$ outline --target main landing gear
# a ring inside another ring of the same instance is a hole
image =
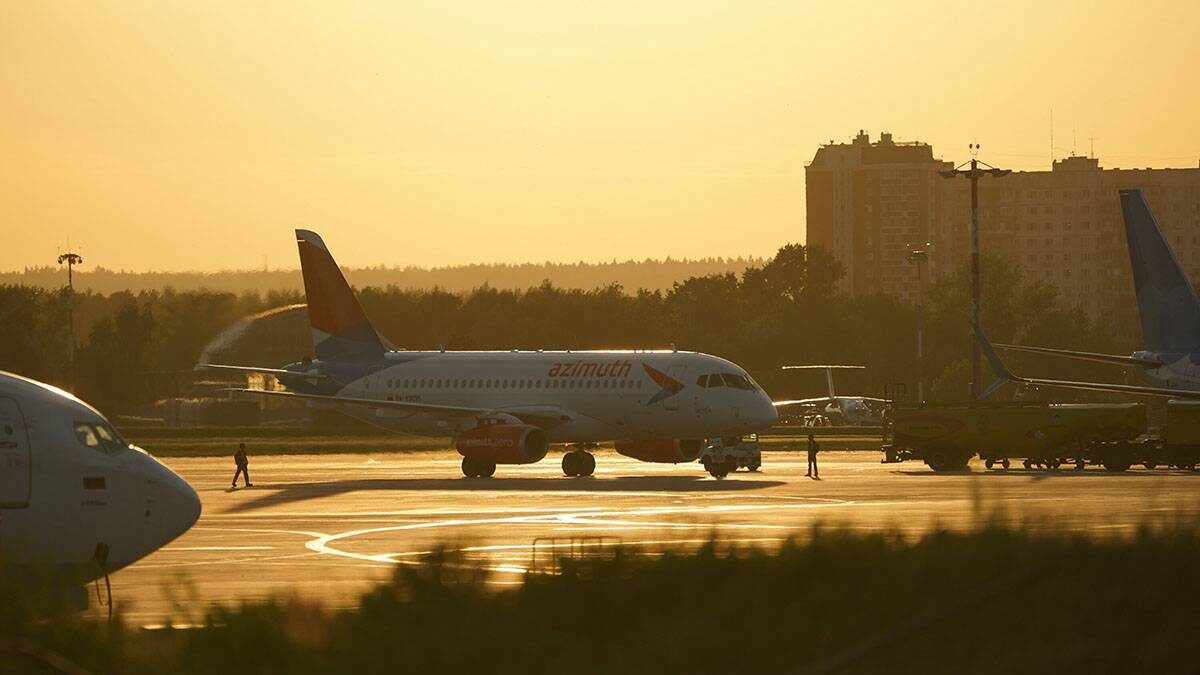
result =
[[[469,456],[465,456],[462,461],[462,471],[465,476],[476,478],[488,478],[494,475],[496,468],[495,462],[477,457]]]
[[[563,455],[562,466],[563,471],[566,476],[579,477],[591,476],[594,472],[596,463],[593,455],[587,451],[581,450],[572,450]]]

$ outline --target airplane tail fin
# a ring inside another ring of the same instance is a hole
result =
[[[1188,352],[1200,350],[1200,301],[1160,228],[1141,191],[1137,189],[1121,189],[1120,197],[1145,349],[1149,351]]]
[[[973,322],[973,332],[990,366],[997,378],[986,390],[981,393],[978,400],[985,400],[1006,384],[1015,381],[1021,381],[1021,379],[1011,373],[1002,361],[987,338],[978,322]]]
[[[386,345],[371,324],[337,264],[320,236],[308,230],[296,230],[296,234],[316,358],[323,360],[371,358],[381,356],[387,349]]]

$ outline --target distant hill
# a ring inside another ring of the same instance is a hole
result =
[[[731,272],[740,274],[749,266],[761,266],[765,259],[740,257],[691,260],[650,260],[601,263],[542,263],[471,265],[431,268],[407,267],[381,267],[344,269],[351,285],[359,287],[396,285],[401,288],[440,288],[454,292],[466,291],[486,285],[502,289],[523,289],[536,286],[547,280],[558,287],[588,289],[615,284],[621,284],[628,293],[642,288],[653,290],[668,289],[676,282],[695,276]],[[204,289],[233,292],[302,289],[302,279],[298,269],[253,271],[239,270],[212,272],[134,272],[109,270],[102,267],[91,269],[86,267],[75,272],[76,290],[106,294],[127,290],[135,292],[170,287],[180,290]],[[21,284],[53,289],[66,285],[66,272],[58,267],[37,267],[18,272],[0,272],[0,284]]]

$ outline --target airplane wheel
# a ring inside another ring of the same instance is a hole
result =
[[[593,474],[595,467],[595,457],[590,453],[582,451],[570,451],[564,455],[562,462],[563,471],[566,476],[577,477],[589,476]]]
[[[461,464],[462,472],[466,477],[480,477],[482,474],[481,462],[474,457],[466,456],[463,459]]]

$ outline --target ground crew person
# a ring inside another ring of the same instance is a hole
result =
[[[817,455],[819,451],[819,445],[815,440],[813,435],[809,433],[807,446],[808,468],[808,473],[805,475],[819,480],[819,473],[817,463]]]
[[[248,468],[248,458],[245,443],[242,442],[235,453],[234,458],[237,469],[233,478],[231,489],[236,489],[236,483],[240,474],[244,479],[245,487],[253,486],[249,479]]]

